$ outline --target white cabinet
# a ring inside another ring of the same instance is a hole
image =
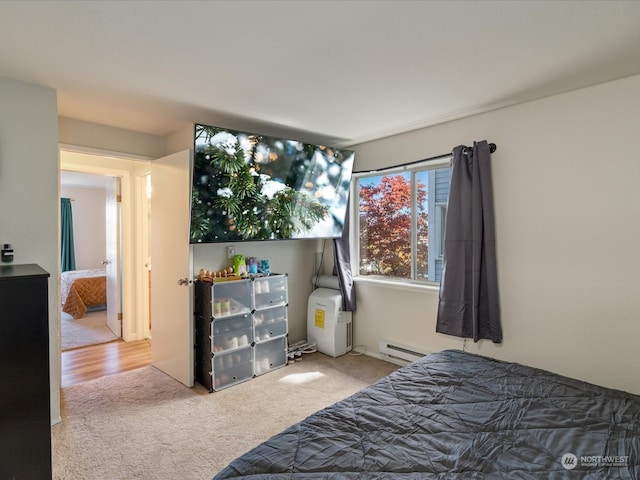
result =
[[[286,273],[229,281],[197,282],[195,292],[195,330],[195,371],[196,381],[214,391],[229,387],[287,364],[288,304],[288,286]]]

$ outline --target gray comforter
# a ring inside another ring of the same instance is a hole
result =
[[[503,362],[459,351],[450,350],[430,355],[393,373],[350,397],[318,412],[292,426],[235,460],[216,476],[215,480],[238,478],[255,480],[298,479],[626,479],[640,479],[640,396],[600,387],[518,364]]]

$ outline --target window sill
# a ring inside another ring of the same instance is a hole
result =
[[[417,282],[397,280],[393,280],[379,277],[358,276],[353,279],[355,284],[359,285],[389,288],[407,291],[422,292],[427,293],[427,292],[439,295],[439,286],[437,285],[428,284]]]

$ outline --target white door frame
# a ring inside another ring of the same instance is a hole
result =
[[[138,197],[135,193],[136,182],[132,181],[132,177],[136,171],[150,168],[144,162],[149,162],[153,158],[66,144],[59,144],[60,156],[60,170],[67,170],[111,176],[121,177],[122,211],[122,292],[123,338],[126,341],[143,340],[145,336],[143,319],[138,314],[138,302],[139,286],[143,284],[143,262],[138,261],[138,253],[137,242],[140,237],[139,228],[140,223],[136,217]],[[131,161],[140,162],[139,166],[134,168]],[[112,166],[105,166],[105,157]]]
[[[109,176],[109,181],[106,189],[105,202],[106,211],[105,216],[106,223],[105,228],[106,237],[105,256],[103,262],[105,266],[106,274],[107,325],[119,339],[123,337],[122,298],[122,265],[121,261],[122,249],[122,202],[119,198],[121,194],[121,176]]]
[[[150,225],[149,220],[150,215],[147,180],[151,174],[151,164],[144,164],[143,168],[137,169],[134,173],[134,191],[136,196],[135,207],[135,229],[136,269],[135,297],[139,300],[136,307],[136,319],[138,336],[144,339],[149,338],[151,334],[149,325],[150,311],[149,275],[150,271],[149,260],[150,256],[149,245]]]

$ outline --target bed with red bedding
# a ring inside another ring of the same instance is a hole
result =
[[[71,315],[76,319],[83,317],[89,308],[94,307],[105,307],[107,302],[106,285],[106,272],[103,268],[94,270],[79,270],[63,272],[61,276],[62,304],[62,311]]]

